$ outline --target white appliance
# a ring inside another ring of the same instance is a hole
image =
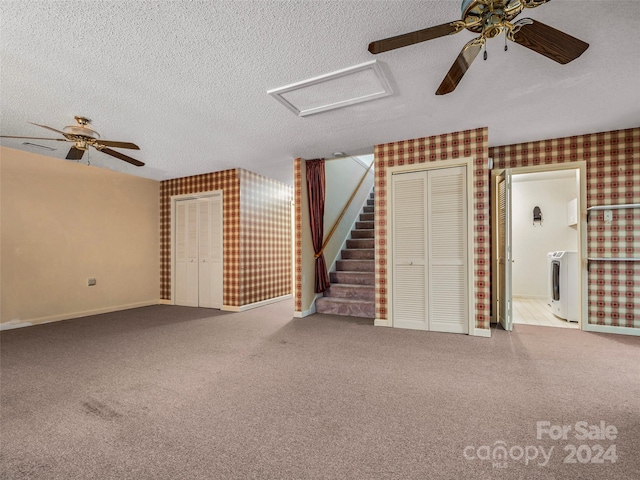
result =
[[[551,295],[551,310],[553,314],[568,321],[577,322],[578,290],[578,265],[577,252],[562,251],[558,251],[551,256],[550,269],[549,273],[550,277]]]
[[[552,296],[552,274],[551,263],[556,252],[548,252],[547,257],[547,273],[548,271],[547,280],[547,305],[551,308]]]

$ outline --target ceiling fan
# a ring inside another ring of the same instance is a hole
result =
[[[75,116],[76,123],[78,124],[64,127],[62,131],[51,127],[30,122],[32,124],[53,131],[62,135],[65,139],[0,135],[3,138],[13,138],[73,142],[74,144],[70,149],[66,157],[69,160],[80,160],[83,156],[85,151],[92,147],[104,153],[139,167],[146,165],[138,160],[111,149],[110,147],[140,150],[138,146],[132,143],[106,140],[100,140],[100,135],[89,126],[91,120],[87,118],[79,116]]]
[[[566,64],[577,58],[588,48],[589,44],[547,25],[529,18],[524,18],[512,23],[510,22],[526,8],[535,8],[551,0],[462,0],[462,19],[448,23],[385,39],[371,42],[368,48],[372,55],[457,33],[465,29],[481,34],[465,45],[436,92],[436,95],[444,95],[454,90],[488,39],[493,38],[504,32],[505,36],[505,50],[507,50],[506,38],[562,64]],[[484,60],[487,56],[485,47]]]

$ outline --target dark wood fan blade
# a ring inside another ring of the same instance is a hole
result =
[[[123,142],[103,140],[99,140],[95,143],[109,147],[113,147],[120,148],[140,150],[140,148],[135,144],[127,142]]]
[[[376,54],[430,40],[458,32],[458,30],[454,23],[448,23],[413,32],[376,41],[370,43],[368,49],[371,54]]]
[[[32,122],[28,122],[28,123],[53,131],[62,135],[64,135],[64,132],[61,131],[48,126],[37,124]]]
[[[34,137],[16,136],[0,135],[0,138],[10,138],[23,139],[42,140],[57,141],[66,142],[70,140],[65,139],[50,138]]]
[[[516,25],[526,22],[521,27],[513,36],[514,41],[519,44],[551,59],[561,64],[566,64],[578,58],[589,46],[589,44],[572,36],[540,22],[529,19],[523,19],[516,23]]]
[[[71,160],[79,160],[83,157],[85,150],[79,149],[74,146],[69,151],[66,157],[66,159]]]
[[[107,154],[124,161],[136,166],[140,167],[146,165],[140,161],[128,156],[115,151],[108,148],[102,148],[97,150]]]
[[[482,48],[482,44],[475,39],[466,44],[456,59],[436,92],[436,95],[443,95],[454,91],[460,81]]]

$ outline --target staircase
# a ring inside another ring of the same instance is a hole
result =
[[[336,271],[330,273],[331,286],[324,292],[324,296],[316,299],[316,312],[321,313],[370,318],[375,318],[375,271],[374,218],[374,193],[372,192],[351,234],[351,238],[346,241],[346,248],[341,251],[341,260],[336,261]]]

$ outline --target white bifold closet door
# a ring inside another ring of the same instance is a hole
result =
[[[175,282],[175,303],[178,305],[214,308],[221,308],[223,301],[223,269],[222,200],[221,195],[210,197],[184,200],[176,202],[175,245]]]
[[[466,167],[452,167],[397,174],[392,175],[393,205],[392,255],[393,267],[392,303],[392,319],[394,327],[457,333],[468,333],[467,224]]]

